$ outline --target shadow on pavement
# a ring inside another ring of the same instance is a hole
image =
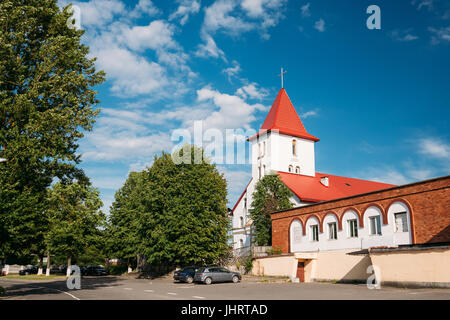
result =
[[[60,291],[76,294],[78,289],[68,289],[66,280],[55,280],[51,281],[39,280],[22,280],[18,279],[4,280],[0,279],[0,285],[6,289],[5,295],[0,296],[0,300],[2,300],[21,297],[47,295],[59,295],[63,293]],[[95,290],[104,287],[119,286],[118,282],[122,279],[120,277],[112,276],[105,276],[101,277],[81,277],[81,290]]]

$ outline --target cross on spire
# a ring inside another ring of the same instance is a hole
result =
[[[287,74],[287,71],[283,71],[283,68],[281,68],[281,73],[277,76],[280,77],[281,77],[281,88],[284,88],[283,81],[283,76],[286,72]]]

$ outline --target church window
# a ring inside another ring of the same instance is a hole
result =
[[[261,166],[259,166],[258,169],[258,174],[260,180],[261,177]]]
[[[261,156],[261,145],[259,142],[258,147],[258,160]]]
[[[333,223],[328,223],[329,233],[329,239],[332,240],[336,240],[337,238],[337,226],[336,222],[331,222]]]
[[[370,222],[370,234],[373,235],[381,235],[381,225],[380,216],[373,216],[369,218]]]
[[[398,213],[395,213],[395,232],[408,232],[408,228],[406,212],[402,212]]]
[[[240,248],[243,248],[244,247],[244,243],[243,239],[240,239]]]
[[[266,167],[267,166],[263,165],[263,175],[266,175]]]
[[[300,167],[298,166],[296,166],[295,171],[296,174],[300,174]]]
[[[354,238],[358,237],[358,232],[357,219],[350,219],[352,220],[348,220],[349,232],[348,236],[351,238],[356,237]]]
[[[288,170],[288,172],[292,172],[293,170],[293,166],[291,165],[289,165]]]
[[[314,225],[310,226],[311,229],[310,240],[314,242],[317,241],[319,241],[318,229],[318,225]]]
[[[266,152],[266,143],[264,140],[263,145],[262,156],[264,156]]]
[[[240,223],[242,229],[244,226],[244,218],[242,217],[240,217]]]
[[[292,140],[292,154],[295,156],[297,156],[296,144],[296,140]]]

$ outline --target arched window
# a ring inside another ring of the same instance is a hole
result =
[[[267,166],[263,165],[263,174],[265,177],[266,173],[266,167]]]
[[[288,170],[288,172],[292,172],[293,170],[293,166],[291,165],[289,165]]]
[[[261,165],[260,167],[259,165],[258,170],[259,180],[261,177]]]
[[[263,145],[262,156],[264,156],[266,152],[266,143],[264,140]]]
[[[296,144],[296,140],[294,140],[296,139],[292,140],[292,153],[295,157],[297,155]]]
[[[261,145],[262,144],[258,143],[258,158],[262,157],[261,156]]]
[[[298,166],[296,166],[295,171],[296,174],[300,174],[300,167]]]
[[[242,217],[240,217],[240,225],[242,229],[244,226],[244,218]]]

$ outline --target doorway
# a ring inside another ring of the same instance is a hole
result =
[[[297,270],[297,277],[299,280],[299,282],[305,282],[304,268],[305,264],[304,261],[298,261]]]

